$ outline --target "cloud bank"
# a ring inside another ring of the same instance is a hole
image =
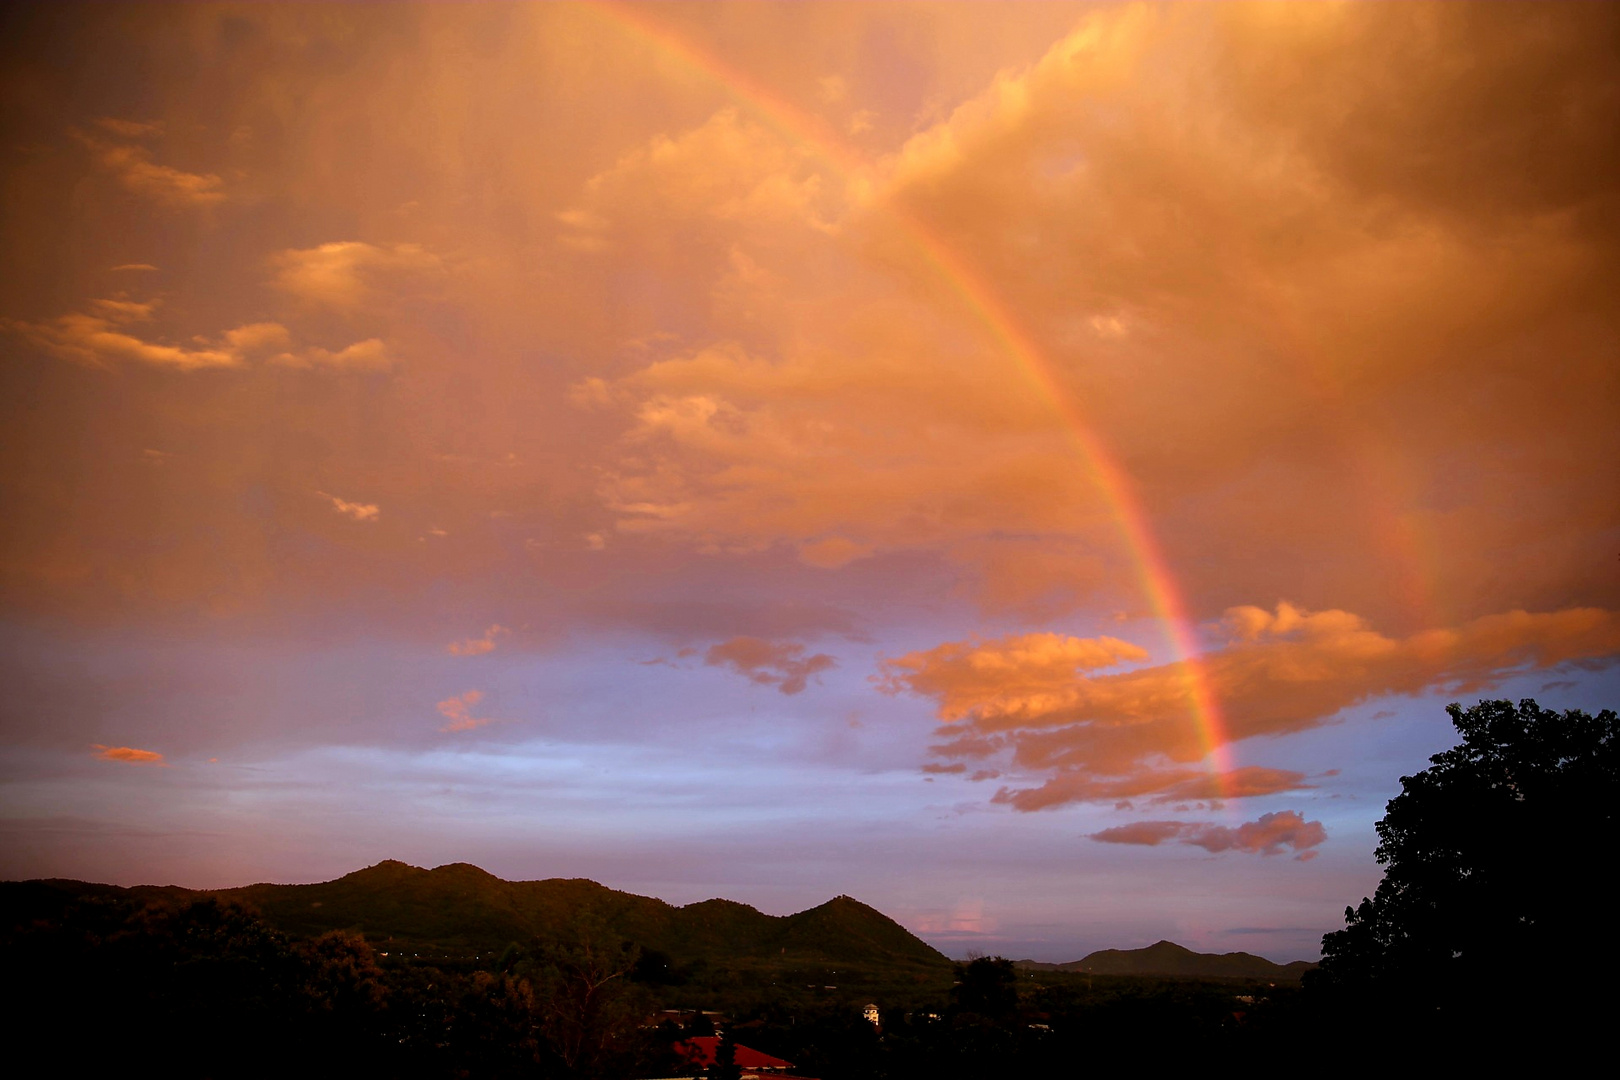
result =
[[[985,642],[953,642],[884,662],[884,689],[932,698],[945,740],[933,750],[948,760],[1008,756],[1019,768],[1047,778],[1036,788],[1003,788],[995,798],[1025,811],[1070,803],[1150,796],[1161,800],[1271,795],[1305,786],[1300,772],[1252,767],[1214,774],[1192,766],[1232,742],[1304,731],[1328,722],[1341,710],[1374,697],[1439,692],[1461,696],[1490,689],[1513,672],[1551,669],[1573,662],[1610,662],[1620,650],[1620,617],[1594,608],[1545,613],[1510,612],[1400,638],[1383,635],[1358,616],[1342,611],[1308,612],[1285,603],[1271,611],[1249,606],[1230,609],[1216,631],[1222,640],[1193,664],[1158,664],[1098,675],[1098,669],[1145,658],[1143,650],[1114,639],[1036,635]],[[1204,716],[1198,703],[1201,692],[1215,701],[1219,716]]]

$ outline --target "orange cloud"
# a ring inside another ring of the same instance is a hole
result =
[[[1072,802],[1156,796],[1161,800],[1267,795],[1306,786],[1300,773],[1251,767],[1215,776],[1188,766],[1205,758],[1211,746],[1266,735],[1277,736],[1318,726],[1347,707],[1377,696],[1441,691],[1461,695],[1486,690],[1511,673],[1575,662],[1610,662],[1620,651],[1620,618],[1605,610],[1576,609],[1540,614],[1516,612],[1476,619],[1455,629],[1429,630],[1403,638],[1386,637],[1348,611],[1310,612],[1282,603],[1273,613],[1254,607],[1231,608],[1220,628],[1226,642],[1200,657],[1202,676],[1225,718],[1223,731],[1200,730],[1186,668],[1178,664],[1146,666],[1118,673],[1087,674],[1123,659],[1145,659],[1142,650],[1111,638],[1079,639],[1050,635],[948,644],[884,662],[883,687],[891,692],[908,691],[934,699],[947,741],[933,749],[947,759],[984,758],[1006,752],[1026,772],[1048,774],[1040,787],[1000,791],[995,799],[1026,811]]]
[[[492,624],[479,638],[471,638],[449,644],[446,649],[451,655],[462,656],[474,656],[487,654],[495,650],[498,638],[508,635],[510,631],[498,624]]]
[[[90,148],[98,164],[114,176],[127,190],[157,202],[173,206],[212,206],[224,201],[223,180],[216,174],[197,174],[154,163],[150,151],[140,146],[112,144],[82,135],[81,140]],[[117,132],[127,136],[154,134],[159,130],[155,126],[103,120],[103,126],[117,125],[127,130]]]
[[[270,260],[276,271],[275,284],[281,289],[305,301],[336,308],[352,308],[373,299],[384,283],[398,280],[404,276],[440,272],[444,268],[440,258],[419,244],[403,243],[379,246],[357,241],[327,243],[309,249],[291,249],[280,252]]]
[[[103,760],[145,765],[164,765],[164,755],[157,752],[129,747],[94,744],[92,748],[99,752],[95,756]]]
[[[1281,854],[1285,848],[1293,850],[1301,861],[1306,860],[1317,854],[1312,849],[1326,841],[1326,830],[1320,822],[1306,820],[1296,810],[1264,814],[1256,821],[1242,824],[1236,828],[1211,824],[1174,821],[1143,821],[1103,830],[1089,835],[1091,839],[1107,843],[1154,846],[1172,839],[1216,853],[1232,850],[1269,855]]]
[[[721,234],[739,227],[824,227],[820,214],[825,183],[806,151],[730,107],[716,112],[703,124],[673,136],[662,133],[622,155],[613,166],[588,180],[578,204],[555,215],[564,230],[558,240],[566,246],[585,252],[633,249],[664,260],[678,253],[662,247],[663,234],[696,219],[720,226]]]
[[[164,124],[160,121],[135,121],[111,117],[101,117],[96,120],[96,124],[104,129],[124,138],[139,138],[163,134]]]
[[[1113,453],[1195,618],[1259,597],[1357,613],[1397,648],[1380,660],[1311,649],[1375,687],[1408,685],[1437,669],[1408,639],[1499,611],[1620,607],[1620,576],[1592,572],[1620,525],[1617,485],[1616,356],[1612,7],[1352,4],[1099,6],[1084,15],[1007,18],[970,5],[926,9],[951,54],[917,53],[917,97],[897,82],[880,93],[848,63],[847,41],[881,39],[882,6],[791,16],[802,32],[775,34],[794,5],[757,7],[749,26],[668,16],[773,102],[758,108],[581,7],[535,4],[492,16],[464,6],[389,9],[253,6],[233,13],[258,42],[204,100],[172,64],[105,98],[95,140],[146,147],[117,166],[178,164],[225,202],[210,216],[136,214],[118,179],[81,186],[33,153],[8,162],[12,260],[43,282],[104,281],[108,265],[163,264],[164,307],[111,295],[65,320],[24,274],[0,308],[43,352],[88,364],[144,369],[92,393],[82,370],[40,371],[40,393],[12,395],[6,423],[25,447],[6,486],[8,602],[95,618],[133,608],[299,610],[313,594],[395,617],[410,582],[451,580],[507,596],[519,543],[525,579],[580,618],[624,618],[656,579],[686,594],[693,550],[752,603],[775,603],[779,556],[821,569],[826,603],[917,626],[917,598],[956,589],[1024,630],[1077,605],[1141,616],[1147,606],[1110,502],[1056,398]],[[1115,667],[1022,673],[976,688],[943,654],[906,675],[963,714],[939,741],[970,758],[1003,754],[1009,802],[1026,807],[1128,789],[1146,802],[1205,780],[1180,673],[1122,655]],[[1265,665],[1288,650],[1233,630],[1228,661],[1247,656],[1267,694],[1250,693],[1237,666],[1211,677],[1235,732],[1272,732],[1360,691]],[[452,537],[401,553],[389,528],[333,529],[340,542],[285,557],[284,522],[315,483],[387,495],[402,536],[441,523]],[[217,44],[217,11],[175,8],[165,33]],[[39,64],[40,101],[74,101],[72,64]],[[144,445],[180,455],[136,478],[114,468]],[[1247,791],[1287,791],[1303,779],[1279,772],[1223,778]],[[365,378],[310,379],[294,369],[399,370],[384,389]],[[859,153],[813,146],[870,113]],[[972,613],[926,640],[971,651]],[[325,41],[356,63],[312,67],[295,59]],[[152,379],[151,371],[229,369],[228,378]],[[795,124],[777,105],[797,101],[827,124]],[[556,101],[597,101],[588,125]],[[412,632],[438,633],[442,613],[426,609]],[[720,641],[710,622],[671,639]],[[72,402],[72,423],[33,405]],[[132,23],[131,48],[162,48]],[[149,171],[146,190],[186,190]],[[74,25],[110,33],[94,12]]]
[[[273,322],[263,322],[245,325],[226,332],[223,336],[226,343],[235,354],[244,356],[271,350],[285,350],[290,344],[290,334],[284,326]]]
[[[1028,709],[1040,710],[1072,691],[1078,673],[1148,659],[1147,651],[1131,643],[1109,637],[1086,639],[1051,633],[1034,633],[985,642],[950,643],[885,662],[882,688],[891,694],[905,689],[937,700],[941,720],[956,721],[968,715]]]
[[[1419,625],[1586,594],[1580,552],[1620,520],[1570,485],[1547,492],[1556,461],[1614,460],[1605,392],[1613,328],[1594,301],[1614,280],[1612,226],[1580,209],[1599,197],[1609,137],[1595,105],[1564,126],[1519,89],[1553,78],[1563,101],[1607,101],[1596,14],[1560,17],[1525,51],[1518,16],[1471,17],[1431,6],[1335,6],[1301,18],[1191,5],[1095,11],[1034,63],[1014,66],[885,159],[841,174],[732,111],[623,155],[563,221],[580,246],[677,279],[678,306],[707,310],[705,330],[651,356],[640,371],[592,384],[625,409],[626,433],[600,491],[623,528],[722,552],[791,546],[814,565],[838,566],[844,551],[943,550],[987,605],[1010,608],[1071,607],[1117,591],[1133,552],[1121,550],[1112,507],[1050,398],[1064,398],[1127,467],[1198,609],[1219,611],[1234,595],[1298,595]],[[959,299],[966,282],[947,280],[892,210],[957,256],[1031,345],[1035,375]],[[1546,442],[1502,434],[1527,407],[1544,417],[1580,412]],[[1288,92],[1329,57],[1357,120],[1326,94]],[[1484,553],[1527,545],[1539,554],[1511,585],[1491,573]],[[1418,54],[1453,47],[1492,61],[1453,81]],[[1480,171],[1452,171],[1427,141],[1437,132]],[[1500,508],[1526,499],[1548,507],[1532,529]],[[1452,182],[1469,189],[1463,216],[1440,196]],[[1517,185],[1483,178],[1516,175],[1508,162],[1536,160]],[[1521,103],[1497,126],[1494,95]],[[1564,153],[1556,166],[1538,151],[1547,139]],[[1411,99],[1422,121],[1389,103]],[[1525,384],[1536,404],[1503,389]]]
[[[0,326],[18,333],[46,353],[65,360],[97,367],[109,367],[121,362],[132,362],[183,371],[243,367],[257,360],[285,367],[349,370],[389,370],[395,361],[384,342],[375,338],[356,342],[336,352],[320,347],[293,348],[288,328],[277,322],[252,322],[224,332],[217,341],[194,336],[191,347],[147,341],[131,332],[131,324],[152,322],[160,305],[157,301],[141,302],[124,299],[96,299],[89,302],[95,313],[71,313],[46,324],[0,319]]]
[[[155,305],[102,300],[94,302],[100,313],[96,315],[77,313],[62,316],[50,323],[26,323],[4,319],[0,324],[20,334],[41,350],[57,358],[97,367],[106,367],[122,360],[183,371],[238,367],[244,362],[242,356],[228,345],[194,348],[149,342],[130,333],[124,328],[128,323],[149,320]]]
[[[299,368],[323,368],[358,371],[387,371],[395,365],[395,359],[382,339],[370,338],[350,345],[336,352],[320,347],[309,347],[301,350],[282,353],[272,358],[272,362],[283,366]]]
[[[444,733],[456,733],[468,731],[496,722],[494,718],[472,716],[472,707],[478,704],[484,696],[482,692],[475,690],[470,690],[461,694],[444,700],[438,703],[436,709],[449,721],[438,729]]]
[[[348,501],[324,492],[316,493],[329,500],[335,511],[358,522],[371,521],[376,521],[380,515],[379,507],[375,504],[367,504]]]
[[[738,637],[710,646],[705,655],[705,663],[711,666],[728,666],[757,684],[777,686],[784,695],[798,694],[806,689],[808,679],[823,671],[836,666],[835,660],[828,654],[816,654],[806,657],[804,645],[784,642],[778,643],[751,637]]]

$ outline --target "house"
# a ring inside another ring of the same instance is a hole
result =
[[[793,1073],[792,1063],[738,1043],[733,1043],[735,1053],[734,1058],[744,1080],[813,1080]],[[699,1080],[714,1062],[720,1038],[716,1036],[690,1038],[675,1044],[675,1050],[692,1070],[694,1080]]]

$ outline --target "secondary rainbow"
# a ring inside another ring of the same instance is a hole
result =
[[[1046,397],[1063,420],[1102,495],[1111,508],[1126,548],[1134,562],[1143,596],[1161,625],[1182,673],[1193,718],[1219,790],[1224,796],[1231,767],[1228,736],[1218,701],[1209,686],[1181,595],[1129,477],[1088,423],[1079,406],[1061,386],[1048,359],[1021,326],[996,292],[961,255],[924,223],[893,205],[885,207],[914,247]],[[639,10],[623,3],[603,2],[593,6],[615,26],[627,30],[668,57],[719,85],[737,102],[792,141],[809,148],[847,179],[859,177],[868,167],[824,122],[785,100],[745,72],[693,44]]]

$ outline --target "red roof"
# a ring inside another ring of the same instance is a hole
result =
[[[675,1044],[675,1050],[693,1066],[706,1068],[714,1063],[719,1037],[709,1036],[691,1038]],[[793,1067],[791,1062],[763,1053],[739,1043],[735,1045],[735,1064],[741,1068],[758,1069],[762,1068],[789,1069]]]

